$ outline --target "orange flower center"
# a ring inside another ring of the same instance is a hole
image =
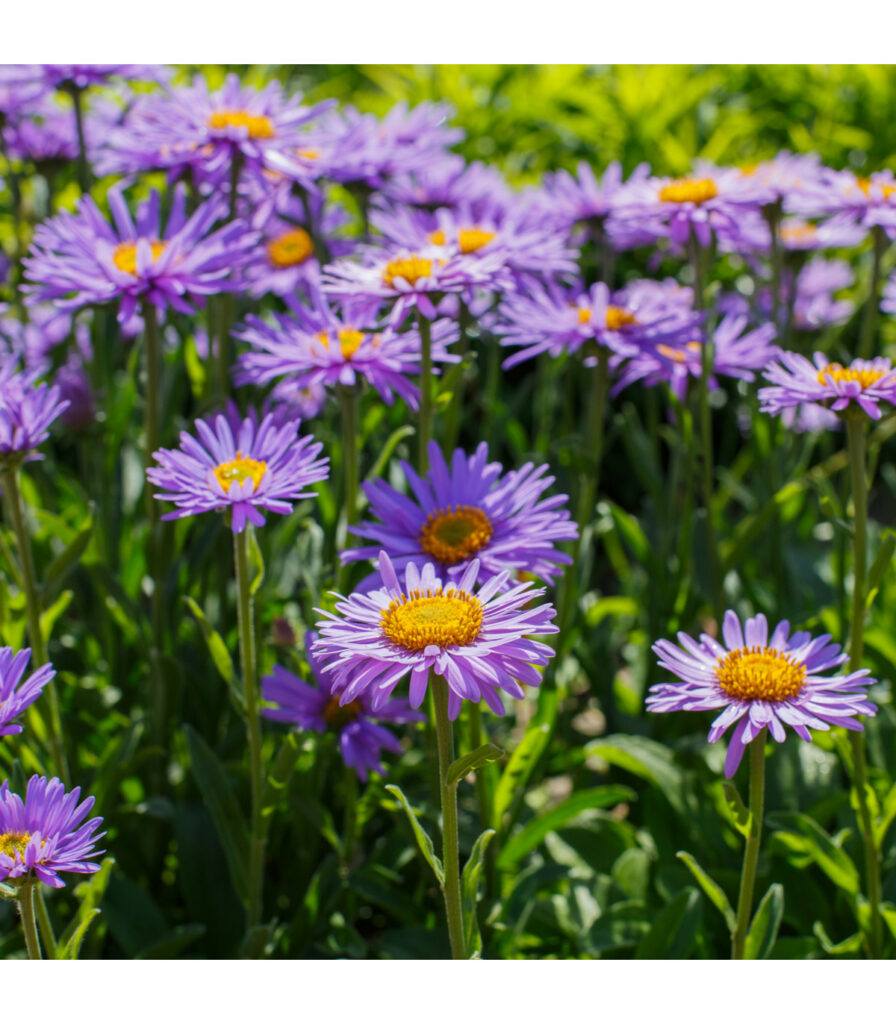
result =
[[[385,285],[389,287],[394,287],[394,283],[397,278],[401,278],[410,285],[414,285],[420,280],[427,277],[432,273],[433,260],[414,254],[409,256],[396,258],[388,262],[381,277]]]
[[[682,348],[677,348],[664,344],[658,344],[656,348],[658,353],[664,357],[676,363],[683,364],[687,361],[688,353],[692,353],[699,352],[701,347],[700,343],[696,341],[690,341]]]
[[[714,198],[718,195],[718,189],[714,181],[709,178],[696,179],[682,178],[670,182],[659,189],[659,199],[664,202],[701,204]]]
[[[266,462],[253,459],[237,451],[235,458],[220,464],[213,469],[215,477],[224,491],[228,492],[234,483],[241,485],[251,479],[253,483],[253,492],[257,489],[267,470]]]
[[[493,527],[487,514],[475,506],[459,505],[430,514],[422,527],[419,538],[422,549],[444,565],[453,565],[471,557],[487,544],[492,537]]]
[[[605,325],[608,330],[617,331],[624,327],[636,324],[637,320],[635,316],[624,308],[611,305],[607,307],[605,317]]]
[[[863,390],[872,386],[885,376],[886,372],[880,369],[864,369],[849,367],[844,367],[838,363],[831,363],[817,372],[818,383],[824,385],[838,383],[857,382]]]
[[[269,139],[274,137],[275,131],[272,121],[265,115],[253,114],[244,110],[220,110],[212,113],[208,120],[208,127],[218,131],[230,128],[238,128],[245,129],[249,138],[254,139]]]
[[[458,229],[457,242],[460,252],[464,254],[472,254],[490,244],[497,236],[496,232],[476,227]],[[429,234],[428,239],[434,245],[443,246],[447,244],[447,238],[443,229],[437,229]]]
[[[381,627],[386,638],[392,643],[409,651],[420,652],[433,645],[442,648],[456,645],[463,646],[472,644],[480,634],[483,618],[482,605],[476,597],[466,592],[453,590],[444,593],[440,590],[429,592],[415,590],[409,595],[394,599],[381,615]]]
[[[136,276],[137,272],[137,242],[123,242],[116,247],[112,255],[113,263],[120,272]],[[166,249],[166,243],[159,240],[150,240],[151,262],[155,263]]]
[[[266,247],[269,260],[274,267],[285,268],[301,265],[314,255],[314,247],[310,235],[302,228],[296,228],[285,232],[267,243]]]
[[[341,355],[346,360],[351,360],[364,342],[367,336],[362,332],[352,328],[342,328],[337,333]],[[326,331],[322,331],[317,334],[317,338],[324,347],[329,349],[330,343],[330,336]]]
[[[802,690],[807,674],[805,666],[796,662],[787,654],[769,647],[754,646],[738,648],[719,658],[716,664],[716,678],[723,692],[735,700],[763,700],[773,702],[780,702],[798,695]]]
[[[780,229],[780,238],[786,242],[800,243],[801,242],[813,242],[817,237],[817,227],[809,223],[784,224]]]
[[[23,856],[31,837],[31,833],[16,831],[11,831],[0,833],[0,853],[14,859]]]

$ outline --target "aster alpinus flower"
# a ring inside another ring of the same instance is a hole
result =
[[[458,210],[462,209],[476,221],[498,215],[507,208],[512,200],[511,190],[498,169],[478,161],[468,163],[456,153],[445,152],[436,154],[421,167],[391,176],[373,197],[374,204],[390,208],[396,205],[420,208],[431,212],[440,209]]]
[[[59,778],[48,779],[35,775],[29,780],[24,800],[9,790],[8,782],[0,783],[0,879],[21,882],[31,877],[54,888],[61,888],[65,884],[60,874],[90,874],[100,869],[95,860],[104,851],[97,849],[97,844],[104,834],[99,832],[103,819],[96,817],[86,820],[94,804],[93,796],[80,801],[80,786],[67,793]]]
[[[337,735],[340,754],[345,764],[356,772],[363,783],[371,772],[386,773],[382,761],[382,751],[401,754],[401,742],[384,724],[400,725],[424,721],[424,716],[412,709],[406,699],[392,697],[374,712],[370,695],[365,692],[348,704],[340,704],[338,695],[333,691],[332,678],[325,673],[311,646],[316,635],[310,631],[306,637],[306,652],[314,684],[308,684],[280,665],[275,665],[270,674],[261,679],[262,699],[276,706],[264,708],[262,714],[269,719],[319,733],[333,732]]]
[[[625,182],[621,164],[617,161],[609,162],[600,178],[586,161],[578,164],[576,174],[563,170],[545,175],[542,186],[533,193],[530,208],[559,230],[568,233],[580,224],[605,221],[614,210],[616,200]],[[645,162],[636,167],[629,178],[628,183],[643,181],[649,174],[649,167]]]
[[[379,564],[383,587],[366,594],[357,592],[337,602],[335,614],[323,612],[313,649],[345,707],[364,693],[369,694],[374,712],[387,702],[398,683],[408,676],[410,705],[417,709],[424,701],[431,672],[447,682],[449,717],[457,718],[463,700],[485,701],[494,713],[503,714],[502,692],[518,700],[525,695],[521,685],[539,686],[541,678],[537,668],[545,665],[554,652],[551,646],[531,638],[558,632],[552,622],[555,612],[549,604],[535,603],[545,592],[528,582],[509,585],[509,573],[498,574],[476,589],[480,561],[472,560],[459,580],[444,583],[430,562],[420,571],[412,561],[407,564],[402,584],[387,553],[380,553]]]
[[[34,373],[18,372],[16,361],[7,358],[0,367],[0,465],[12,465],[25,461],[31,461],[43,458],[36,450],[49,436],[49,427],[64,411],[68,405],[57,386],[37,382]]]
[[[874,228],[883,229],[892,240],[896,235],[896,177],[891,170],[878,171],[866,176],[857,175],[850,171],[836,171],[826,168],[812,187],[795,199],[791,205],[795,212],[815,216],[830,216],[833,224],[857,227],[866,232]]]
[[[265,523],[264,513],[289,514],[295,502],[313,496],[310,485],[327,477],[329,459],[318,457],[323,447],[311,435],[299,436],[297,420],[278,425],[270,413],[259,422],[251,415],[234,427],[225,416],[219,414],[213,421],[195,420],[198,438],[181,431],[179,449],[160,449],[153,454],[157,465],[147,469],[147,478],[159,489],[155,499],[173,502],[178,508],[162,516],[163,520],[177,519],[210,511],[230,512],[230,527],[234,533],[241,533],[248,522],[260,527]]]
[[[55,677],[55,669],[48,663],[35,669],[28,677],[23,679],[31,656],[31,651],[28,647],[16,653],[9,647],[0,647],[0,736],[21,734],[23,727],[14,720],[38,699],[46,686]]]
[[[868,699],[867,690],[874,682],[865,668],[845,675],[828,673],[847,662],[847,656],[828,634],[813,638],[808,632],[791,632],[788,621],[781,621],[769,635],[767,619],[761,614],[742,622],[730,609],[723,618],[723,643],[704,633],[697,641],[684,633],[677,634],[678,645],[663,639],[652,646],[661,666],[681,680],[652,686],[646,703],[651,712],[698,711],[721,711],[710,727],[708,742],[715,743],[734,725],[725,760],[725,775],[732,778],[740,763],[746,745],[766,730],[776,742],[784,742],[788,726],[804,741],[811,740],[810,729],[826,731],[833,725],[860,732],[863,727],[857,716],[876,713],[876,706]]]
[[[821,352],[815,353],[813,361],[798,353],[782,352],[776,361],[766,369],[764,376],[770,385],[759,390],[761,411],[775,415],[786,409],[809,403],[823,406],[837,413],[845,413],[850,410],[860,411],[876,421],[883,415],[882,405],[888,408],[896,404],[896,370],[889,359],[880,357],[871,360],[857,359],[846,365],[831,360]]]

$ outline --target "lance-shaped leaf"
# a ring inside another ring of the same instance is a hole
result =
[[[678,851],[676,855],[688,868],[704,893],[713,905],[717,908],[724,918],[729,931],[733,931],[736,924],[735,914],[726,895],[720,886],[712,879],[691,854],[685,851]]]
[[[784,889],[779,883],[773,883],[760,902],[745,939],[744,952],[745,959],[765,959],[769,957],[775,942],[783,915],[784,903]]]
[[[220,676],[227,684],[229,693],[240,715],[245,714],[245,707],[244,700],[236,674],[231,656],[221,635],[214,629],[201,608],[193,598],[185,595],[184,600],[200,627],[213,662]]]
[[[546,747],[550,736],[550,724],[545,722],[531,724],[520,742],[512,753],[496,787],[492,824],[497,830],[501,828],[505,814],[510,808],[517,794],[522,791],[533,769]]]
[[[105,893],[115,862],[113,857],[105,857],[102,862],[99,870],[86,881],[79,883],[74,889],[74,895],[80,900],[76,914],[56,943],[56,959],[71,960],[77,959],[84,940],[92,924],[101,913],[99,906]]]
[[[399,802],[410,823],[420,851],[435,874],[440,886],[444,885],[444,871],[441,861],[435,852],[435,848],[429,835],[425,830],[401,789],[397,785],[391,784],[385,787]]]
[[[469,774],[486,764],[494,762],[503,757],[505,753],[503,749],[491,743],[486,743],[467,754],[456,759],[449,765],[447,779],[448,785],[455,785]]]
[[[701,915],[701,907],[699,891],[689,886],[676,895],[656,917],[650,930],[640,942],[636,952],[636,959],[684,959],[688,957],[695,943]]]
[[[94,525],[91,510],[77,533],[60,554],[55,557],[46,570],[42,592],[44,603],[56,593],[68,574],[80,561],[88,547],[93,533]]]
[[[465,945],[468,954],[471,958],[475,957],[481,952],[482,946],[481,936],[478,924],[477,906],[479,885],[482,874],[486,852],[489,844],[496,833],[493,829],[486,829],[478,837],[463,870],[461,883]]]

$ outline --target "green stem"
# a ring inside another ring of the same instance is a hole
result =
[[[739,893],[735,928],[732,934],[732,960],[744,959],[744,947],[751,917],[758,860],[760,849],[764,807],[765,769],[765,729],[749,745],[750,766],[749,795],[750,827],[746,841]]]
[[[432,435],[433,423],[433,387],[431,333],[431,323],[421,312],[418,316],[421,352],[418,445],[418,470],[424,474],[428,468],[428,445]]]
[[[444,432],[445,449],[450,453],[456,446],[460,431],[461,415],[465,393],[466,361],[470,346],[469,331],[471,320],[469,308],[461,298],[458,318],[460,333],[456,354],[461,358],[446,377],[446,385],[451,390],[451,399],[445,415]]]
[[[866,359],[871,358],[874,348],[874,338],[879,316],[879,296],[883,256],[888,244],[888,240],[884,229],[876,225],[872,230],[872,262],[868,296],[863,316],[858,351],[860,357]]]
[[[235,571],[238,599],[238,627],[244,703],[244,717],[247,735],[251,800],[250,839],[248,874],[247,924],[249,928],[259,925],[262,917],[263,867],[265,840],[262,813],[262,786],[263,778],[261,725],[259,711],[254,616],[248,566],[248,526],[242,532],[233,534]]]
[[[87,149],[85,136],[83,106],[82,102],[83,90],[73,85],[69,91],[73,102],[74,116],[78,146],[77,173],[79,185],[82,193],[89,192],[91,184],[91,176],[87,153]]]
[[[41,938],[46,949],[48,959],[55,959],[56,953],[56,939],[54,930],[50,919],[43,892],[43,888],[39,886],[37,890],[36,906]]]
[[[357,512],[359,481],[358,408],[358,388],[354,386],[342,386],[338,389],[341,407],[342,451],[344,484],[343,503],[346,527],[351,527],[357,520]],[[337,576],[337,590],[342,592],[348,567],[340,564]]]
[[[853,504],[853,585],[850,642],[850,671],[857,671],[862,665],[866,600],[867,530],[867,510],[868,488],[866,472],[866,419],[864,414],[854,413],[846,416],[846,424]],[[882,921],[880,909],[882,890],[880,855],[875,835],[873,819],[869,803],[866,749],[864,733],[850,731],[849,735],[853,762],[853,781],[856,793],[859,823],[864,849],[867,894],[870,908],[869,954],[873,959],[880,956],[882,945]]]
[[[32,654],[32,666],[36,668],[48,663],[47,649],[41,625],[41,607],[39,590],[36,579],[32,548],[24,513],[24,508],[19,483],[17,466],[7,465],[3,472],[3,485],[8,499],[7,507],[17,544],[26,608],[28,631]],[[51,752],[55,770],[67,786],[70,782],[64,744],[58,693],[54,681],[50,681],[45,689],[49,714],[48,732]]]
[[[460,887],[459,851],[457,812],[457,786],[448,782],[448,770],[453,758],[453,743],[452,726],[448,713],[448,688],[444,678],[433,674],[431,678],[434,700],[439,766],[439,778],[442,814],[442,853],[444,872],[443,890],[451,949],[453,959],[466,959]]]
[[[345,802],[341,857],[343,874],[347,874],[350,871],[354,857],[357,838],[357,829],[358,778],[354,769],[346,765],[344,793]]]
[[[18,903],[29,960],[42,960],[42,955],[36,924],[34,900],[34,888],[37,883],[31,878],[19,885]]]

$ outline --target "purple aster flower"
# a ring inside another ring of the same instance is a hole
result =
[[[871,360],[855,359],[847,366],[831,361],[820,352],[815,353],[814,362],[797,353],[781,352],[777,361],[767,368],[764,376],[771,386],[760,388],[759,395],[761,411],[775,415],[786,409],[808,403],[819,404],[838,413],[856,407],[877,421],[882,416],[881,403],[890,406],[896,405],[896,373],[889,359],[881,357]]]
[[[623,230],[635,230],[649,234],[656,238],[669,238],[675,245],[684,246],[693,234],[701,246],[709,245],[712,235],[737,237],[745,213],[758,210],[773,198],[769,191],[735,168],[721,168],[699,161],[691,176],[683,178],[649,178],[627,183],[616,196],[614,218]]]
[[[298,385],[295,380],[289,378],[280,381],[271,391],[269,409],[278,425],[290,420],[309,420],[318,416],[326,403],[327,391],[323,385],[319,384],[303,386]]]
[[[13,721],[38,699],[46,685],[55,677],[55,671],[52,665],[48,663],[38,668],[22,682],[22,679],[31,657],[31,650],[26,648],[16,653],[9,647],[0,647],[0,736],[22,733],[22,726]]]
[[[469,164],[456,153],[438,153],[419,168],[391,177],[382,187],[374,202],[381,196],[390,204],[417,207],[431,211],[441,208],[456,210],[463,209],[475,222],[497,216],[509,206],[513,196],[501,173],[495,167],[476,161]]]
[[[15,370],[15,361],[7,361],[0,369],[0,462],[7,463],[38,460],[44,457],[35,451],[48,438],[50,425],[66,408],[68,403],[63,399],[58,387],[36,382],[34,374]]]
[[[234,336],[248,343],[252,349],[240,356],[236,378],[237,383],[263,385],[279,378],[287,378],[299,387],[354,385],[360,380],[366,380],[387,404],[391,404],[397,392],[412,408],[417,409],[418,390],[411,378],[419,376],[421,352],[419,332],[415,327],[400,333],[391,326],[377,328],[372,322],[370,303],[354,302],[333,310],[318,293],[313,308],[292,304],[292,315],[274,314],[269,322],[252,315],[234,332]],[[458,338],[458,327],[454,322],[442,318],[433,323],[431,331],[433,364],[459,361],[447,349]]]
[[[242,533],[247,521],[259,527],[265,523],[263,511],[289,515],[295,502],[315,495],[306,487],[327,477],[328,458],[318,458],[323,446],[310,435],[299,437],[297,420],[277,426],[272,415],[266,415],[258,424],[256,416],[249,416],[240,423],[232,424],[220,413],[213,421],[195,420],[199,440],[184,431],[180,435],[181,447],[175,450],[161,449],[153,454],[158,465],[147,469],[147,478],[161,491],[154,496],[159,500],[175,502],[177,509],[162,516],[163,520],[176,519],[217,510],[231,512],[230,526],[234,533]]]
[[[740,167],[740,173],[771,193],[772,200],[781,204],[787,211],[811,190],[817,186],[826,170],[821,163],[820,158],[817,154],[794,154],[783,150],[770,159]]]
[[[885,312],[891,314],[896,315],[896,275],[893,275],[887,283],[884,288],[881,304],[881,309]]]
[[[91,874],[100,869],[94,859],[103,853],[95,846],[105,833],[98,832],[103,820],[100,816],[85,821],[94,804],[94,797],[89,797],[79,803],[80,786],[67,793],[59,778],[48,779],[34,775],[28,783],[24,801],[16,794],[10,792],[7,781],[0,784],[0,880],[16,880],[32,875],[39,881],[57,889],[65,886],[59,873]]]
[[[43,83],[47,88],[84,90],[93,86],[104,85],[114,78],[120,78],[164,83],[170,79],[170,71],[163,66],[142,64],[38,64],[36,65],[19,65],[19,79],[23,84],[31,81]]]
[[[398,755],[402,752],[401,744],[395,735],[378,723],[406,724],[424,721],[424,716],[413,710],[406,699],[391,698],[374,711],[370,692],[364,692],[347,704],[340,704],[338,693],[334,692],[332,676],[325,672],[313,647],[317,635],[310,631],[306,636],[306,650],[314,685],[310,685],[279,665],[275,665],[271,674],[261,679],[262,698],[278,707],[263,709],[262,714],[269,719],[293,725],[301,729],[322,733],[333,731],[337,733],[340,753],[345,764],[356,772],[362,782],[366,782],[370,772],[386,774],[382,762],[382,750]]]
[[[694,310],[692,292],[672,282],[637,281],[612,295],[606,285],[600,282],[586,292],[581,284],[571,289],[564,289],[554,283],[505,296],[493,328],[502,338],[501,345],[520,348],[503,362],[507,368],[546,352],[555,357],[567,352],[574,353],[593,341],[619,355],[635,355],[642,345],[693,337],[699,331],[702,315]]]
[[[852,223],[830,219],[817,223],[798,217],[788,217],[783,219],[778,228],[778,237],[781,248],[787,252],[804,253],[827,249],[852,247],[860,244],[865,235],[864,229]],[[741,251],[752,249],[765,253],[771,249],[771,235],[768,221],[757,215],[747,215],[741,223],[739,236],[732,240],[732,244],[723,244],[720,248]]]
[[[564,170],[546,175],[542,186],[533,198],[533,208],[559,230],[568,233],[577,225],[584,222],[605,220],[611,213],[624,182],[622,167],[618,161],[610,162],[599,179],[590,165],[583,161],[578,164],[576,175]],[[636,167],[628,181],[632,183],[642,181],[649,175],[649,166],[643,163]]]
[[[449,717],[456,719],[464,699],[478,703],[483,699],[496,714],[504,714],[500,691],[520,700],[525,695],[521,685],[539,686],[541,679],[538,669],[555,653],[551,647],[530,637],[558,632],[552,622],[555,612],[550,604],[532,604],[545,593],[528,582],[508,586],[509,573],[498,574],[474,591],[479,569],[479,560],[473,560],[459,579],[443,585],[430,562],[420,571],[413,562],[406,564],[403,587],[387,554],[383,551],[378,559],[383,588],[365,594],[357,592],[337,603],[336,614],[321,612],[326,618],[318,624],[320,635],[313,648],[325,673],[332,673],[332,686],[344,706],[368,692],[375,712],[387,702],[398,683],[409,674],[410,705],[418,709],[423,702],[431,672],[444,677],[449,691]]]
[[[169,306],[179,313],[191,313],[207,296],[234,289],[233,273],[242,265],[257,236],[239,221],[215,228],[226,208],[218,198],[202,203],[192,215],[187,217],[186,190],[176,188],[166,226],[161,225],[161,196],[155,191],[139,206],[133,219],[119,185],[107,193],[113,223],[108,223],[90,196],[82,197],[76,214],[63,212],[37,226],[30,254],[24,261],[29,292],[38,300],[57,302],[62,310],[115,301],[119,303],[118,318],[124,328],[133,327],[141,302],[151,302],[162,314]]]
[[[884,228],[891,239],[896,237],[896,176],[889,170],[879,171],[867,177],[858,176],[849,171],[836,171],[825,168],[819,179],[806,193],[795,198],[791,205],[795,212],[811,216],[832,215],[833,223],[859,227],[865,231],[878,227]]]
[[[769,639],[767,619],[761,614],[746,620],[743,627],[737,615],[729,609],[723,618],[723,644],[704,633],[697,642],[685,633],[678,633],[678,645],[662,639],[653,646],[660,665],[681,680],[652,686],[646,704],[651,712],[724,710],[711,724],[708,740],[716,743],[735,722],[725,761],[725,777],[734,776],[746,746],[766,729],[777,743],[785,741],[787,725],[805,742],[811,739],[810,729],[827,730],[833,725],[860,732],[863,728],[856,715],[876,713],[876,706],[868,700],[867,689],[875,683],[865,668],[846,675],[824,675],[847,661],[847,656],[828,634],[814,638],[807,632],[791,633],[788,621],[779,622]]]
[[[611,367],[619,373],[613,391],[615,395],[638,380],[651,387],[667,383],[680,401],[684,401],[689,380],[702,375],[703,337],[697,336],[690,339],[673,342],[664,341],[644,346],[634,356],[616,356],[611,361]],[[772,342],[777,332],[770,322],[749,330],[747,316],[724,316],[715,329],[713,335],[713,371],[707,382],[711,390],[718,387],[718,375],[752,382],[756,371],[764,368],[779,354],[780,348]]]
[[[371,512],[379,521],[366,521],[349,527],[352,533],[373,542],[371,546],[346,550],[340,555],[343,563],[375,558],[384,549],[400,572],[411,563],[419,569],[431,561],[446,578],[456,579],[465,573],[474,558],[479,565],[479,577],[486,581],[502,574],[529,573],[550,582],[571,559],[555,545],[577,538],[577,528],[565,506],[569,498],[564,494],[544,496],[554,482],[547,466],[528,463],[505,474],[500,463],[488,461],[488,447],[483,441],[471,456],[456,448],[449,467],[436,443],[429,444],[430,471],[422,478],[404,460],[400,464],[413,496],[403,495],[381,480],[363,484]]]
[[[23,74],[23,68],[31,68],[31,65],[0,65],[0,118],[10,118],[32,110],[41,101],[50,88],[44,81],[33,75],[29,77]]]

